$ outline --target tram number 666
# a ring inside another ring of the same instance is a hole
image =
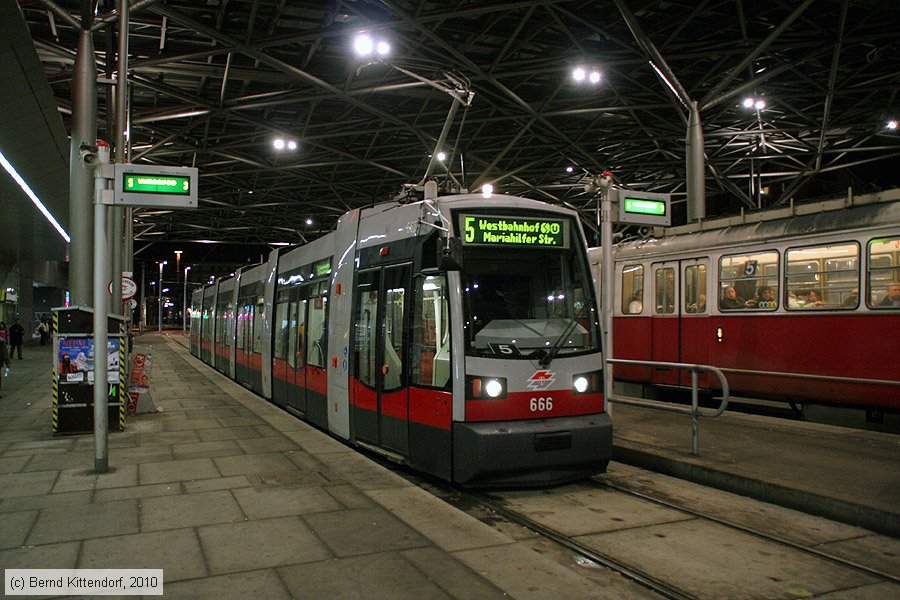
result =
[[[531,412],[538,412],[551,411],[553,407],[553,401],[551,397],[545,397],[547,398],[540,397],[542,398],[530,398],[530,408]]]

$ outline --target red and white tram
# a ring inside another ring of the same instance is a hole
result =
[[[844,200],[777,211],[750,216],[668,229],[663,237],[624,242],[615,248],[614,357],[624,359],[710,364],[725,371],[733,395],[786,400],[821,411],[820,405],[852,407],[872,421],[900,416],[900,223],[900,197],[895,190],[878,197],[858,199],[853,207]],[[653,387],[690,386],[690,374],[658,368],[618,366],[615,370],[615,379]],[[600,263],[599,249],[591,249],[593,265]],[[718,385],[712,378],[702,381],[705,386]]]
[[[242,270],[193,294],[191,352],[290,412],[355,445],[372,449],[427,473],[470,486],[546,485],[588,476],[605,470],[612,451],[611,423],[604,406],[599,319],[583,233],[575,212],[524,198],[497,196],[487,199],[478,194],[446,197],[406,204],[389,203],[346,213],[334,233],[290,251],[273,251],[266,263]]]

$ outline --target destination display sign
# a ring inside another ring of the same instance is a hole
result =
[[[625,197],[624,202],[623,210],[627,213],[649,215],[666,215],[666,204],[662,201],[641,199]]]
[[[506,216],[461,214],[459,220],[464,245],[471,245],[546,247],[569,248],[568,220],[517,216]]]
[[[611,200],[618,205],[616,222],[630,224],[666,226],[671,226],[671,195],[663,193],[644,192],[618,188],[610,190]]]
[[[198,199],[198,168],[188,167],[117,163],[115,166],[113,204],[153,208],[196,208]]]
[[[190,195],[190,178],[178,176],[151,175],[130,173],[126,172],[124,175],[124,190],[127,192],[139,192],[161,194]]]

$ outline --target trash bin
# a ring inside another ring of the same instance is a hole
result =
[[[52,428],[53,435],[93,433],[94,425],[94,363],[98,354],[94,346],[93,309],[75,306],[53,308],[53,395]],[[124,316],[108,315],[108,340],[106,352],[98,353],[108,361],[108,431],[123,431],[125,424],[125,367],[126,333]]]

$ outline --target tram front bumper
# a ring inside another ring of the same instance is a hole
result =
[[[612,454],[612,423],[607,413],[582,416],[516,421],[453,423],[453,481],[472,487],[529,487],[553,485],[589,477],[605,470]]]

